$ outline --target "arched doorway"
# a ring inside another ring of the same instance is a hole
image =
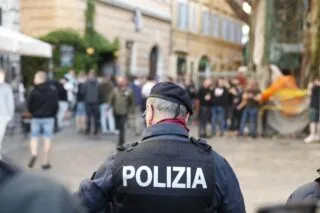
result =
[[[203,81],[207,78],[211,76],[211,71],[209,58],[206,56],[202,56],[200,59],[198,69],[198,76],[199,82],[197,83],[202,84]]]
[[[149,58],[149,76],[154,77],[157,75],[158,68],[159,52],[158,47],[156,46],[154,46],[151,50]]]

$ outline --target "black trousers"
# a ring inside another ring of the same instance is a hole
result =
[[[231,125],[230,130],[233,131],[239,131],[240,129],[241,118],[243,113],[243,110],[239,110],[234,107],[232,110],[231,119]]]
[[[90,104],[87,103],[86,106],[86,113],[87,119],[86,132],[88,135],[91,131],[91,128],[92,118],[94,122],[94,134],[98,134],[99,130],[99,105],[98,103]]]
[[[127,115],[116,115],[115,113],[115,119],[117,128],[119,131],[118,146],[122,146],[125,142],[125,127],[127,119]]]
[[[199,119],[199,137],[206,137],[206,127],[208,122],[211,122],[211,120],[212,111],[211,107],[200,106]]]

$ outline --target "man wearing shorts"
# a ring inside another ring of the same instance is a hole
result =
[[[44,153],[42,169],[50,169],[49,156],[51,148],[51,141],[53,133],[54,127],[54,118],[58,110],[58,104],[59,100],[57,92],[54,88],[47,83],[47,75],[44,71],[40,71],[35,74],[34,81],[34,87],[31,92],[28,98],[28,109],[32,116],[31,125],[31,138],[30,145],[31,157],[28,165],[30,169],[33,167],[37,159],[38,153],[38,143],[40,138],[43,138],[44,142]]]
[[[316,77],[312,85],[311,93],[310,112],[310,135],[305,139],[305,143],[311,143],[313,142],[320,141],[320,77]]]

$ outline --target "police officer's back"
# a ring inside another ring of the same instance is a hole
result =
[[[0,212],[3,213],[53,213],[77,213],[84,212],[69,193],[64,187],[46,178],[23,172],[18,169],[13,167],[4,161],[0,159]]]
[[[303,202],[308,201],[306,202],[319,201],[320,199],[320,178],[317,178],[315,181],[309,182],[297,188],[289,197],[287,203],[296,203]],[[318,173],[320,173],[320,169],[319,168]]]
[[[192,112],[191,104],[188,96],[184,90],[175,84],[166,82],[157,84],[153,88],[147,101],[146,116],[147,127],[142,134],[142,141],[120,149],[117,154],[110,156],[89,181],[85,179],[76,195],[91,212],[110,211],[109,205],[114,212],[165,213],[199,213],[203,212],[238,213],[245,212],[244,202],[237,179],[232,169],[225,159],[212,150],[206,143],[189,137],[186,121]]]

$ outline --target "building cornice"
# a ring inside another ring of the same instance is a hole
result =
[[[162,21],[171,22],[171,14],[166,13],[157,11],[155,8],[150,8],[144,5],[139,5],[129,1],[115,0],[97,0],[100,2],[107,4],[129,11],[133,12],[137,9],[140,9],[142,14],[150,17],[162,20]]]

